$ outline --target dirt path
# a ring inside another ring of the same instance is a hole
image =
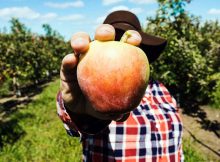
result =
[[[214,162],[220,162],[220,110],[209,108],[204,106],[200,108],[200,113],[199,111],[197,115],[191,116],[184,114],[182,110],[181,109],[181,114],[184,126],[184,133],[183,138],[189,140],[192,144],[198,151],[200,153],[206,157],[207,157],[207,161]]]

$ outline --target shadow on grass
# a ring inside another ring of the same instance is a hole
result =
[[[25,99],[18,99],[20,98],[14,99],[12,99],[3,103],[4,104],[0,105],[0,110],[1,118],[4,118],[2,119],[6,118],[17,111],[19,109],[19,105],[21,108],[21,105],[26,105],[32,101],[31,98],[27,97],[23,98]]]
[[[219,156],[220,156],[220,153],[217,151],[213,149],[209,146],[207,145],[203,142],[197,138],[196,137],[190,130],[185,127],[184,128],[190,135],[193,139],[204,147],[211,151],[215,154]]]
[[[201,124],[201,128],[205,130],[207,130],[214,133],[219,139],[220,137],[220,122],[216,120],[212,120],[208,119],[207,114],[201,107],[199,104],[191,104],[187,104],[192,106],[185,106],[183,109],[183,113],[195,118],[198,118],[197,122]],[[208,149],[218,156],[220,156],[220,153],[209,146],[202,141],[197,138],[192,132],[185,127],[184,128],[190,135],[193,139],[204,147]]]
[[[34,115],[32,114],[27,113],[25,114],[18,113],[15,117],[4,121],[2,120],[0,120],[0,149],[4,147],[5,144],[12,144],[16,142],[18,140],[27,133],[23,130],[23,128],[19,125],[19,121],[25,118],[34,118]]]
[[[0,106],[0,151],[4,146],[6,144],[12,144],[19,140],[20,138],[26,134],[26,133],[23,128],[19,125],[19,121],[20,121],[26,118],[32,118],[36,117],[33,114],[27,113],[24,114],[19,112],[18,110],[26,107],[24,106],[33,101],[33,97],[36,95],[41,93],[44,88],[48,85],[47,83],[43,83],[39,85],[38,86],[34,85],[27,87],[24,89],[22,89],[22,92],[23,96],[19,97],[15,97],[7,98],[6,101],[1,103]]]
[[[8,100],[0,104],[0,119],[3,118],[5,118],[15,112],[24,105],[26,105],[31,102],[33,97],[38,94],[40,94],[43,90],[48,84],[47,83],[49,82],[42,82],[41,84],[37,85],[31,85],[22,89],[21,88],[22,96],[20,97],[12,97]]]
[[[195,104],[194,105],[183,109],[184,111],[182,112],[190,116],[199,118],[198,122],[200,123],[202,128],[209,131],[213,132],[219,139],[220,137],[220,122],[216,120],[212,120],[208,119],[206,112],[199,106],[199,105]]]

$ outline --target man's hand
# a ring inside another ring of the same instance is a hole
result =
[[[89,48],[90,38],[88,34],[83,32],[79,32],[75,34],[74,34],[71,40],[71,46],[74,52],[74,53],[66,55],[63,59],[62,62],[60,73],[61,83],[60,82],[61,91],[64,103],[67,109],[74,113],[79,114],[87,114],[94,117],[105,120],[110,119],[115,120],[121,115],[119,114],[110,114],[108,115],[97,112],[88,104],[88,102],[82,93],[79,87],[77,80],[76,72],[80,54],[86,53],[86,52]],[[115,30],[113,26],[106,24],[101,24],[97,29],[95,33],[95,40],[106,41],[111,41],[115,39]],[[131,35],[127,40],[126,38],[126,43],[128,43],[137,46],[139,45],[141,41],[141,37],[139,33],[136,31],[130,30]]]

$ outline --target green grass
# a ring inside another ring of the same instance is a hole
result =
[[[59,87],[59,81],[57,80],[51,83],[45,88],[41,94],[37,95],[35,99],[30,103],[22,107],[17,110],[12,112],[1,120],[0,121],[0,150],[0,162],[27,162],[31,161],[36,162],[76,162],[81,161],[81,145],[78,138],[74,138],[67,135],[60,120],[58,118],[56,112],[55,98]],[[202,162],[203,158],[197,153],[190,142],[185,140],[184,145],[185,161],[188,162],[196,162],[194,161]]]
[[[0,142],[3,146],[0,152],[0,162],[10,162],[17,161],[21,162],[30,161],[34,161],[38,162],[45,161],[58,162],[75,161],[73,162],[81,161],[81,145],[78,138],[73,138],[67,135],[60,120],[58,118],[56,112],[55,98],[59,87],[59,81],[57,80],[44,89],[42,93],[36,97],[36,99],[29,104],[22,107],[18,110],[12,113],[8,116],[4,120],[0,121],[1,128],[0,129],[1,138],[2,142]]]
[[[193,143],[196,141],[192,141],[188,139],[184,139],[183,142],[184,159],[185,162],[206,162],[204,155],[201,155],[201,153],[199,153],[193,145]]]

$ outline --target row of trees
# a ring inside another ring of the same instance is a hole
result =
[[[192,107],[201,104],[213,103],[218,108],[220,104],[220,25],[218,21],[201,22],[201,19],[188,13],[185,9],[185,5],[191,1],[189,0],[159,0],[159,8],[155,18],[148,18],[149,24],[146,30],[147,32],[161,36],[168,40],[167,48],[158,61],[152,65],[152,75],[156,78],[162,80],[168,86],[171,91],[179,100],[181,106],[188,107]]]
[[[45,35],[40,35],[32,33],[28,28],[17,19],[12,18],[10,22],[11,24],[11,31],[8,33],[4,32],[0,33],[0,92],[0,96],[7,95],[11,90],[14,94],[21,95],[20,89],[27,86],[32,85],[36,85],[40,82],[46,79],[51,79],[51,77],[54,73],[58,73],[60,66],[61,59],[70,51],[69,45],[57,32],[52,29],[49,25],[45,24],[42,26],[45,32]]]

